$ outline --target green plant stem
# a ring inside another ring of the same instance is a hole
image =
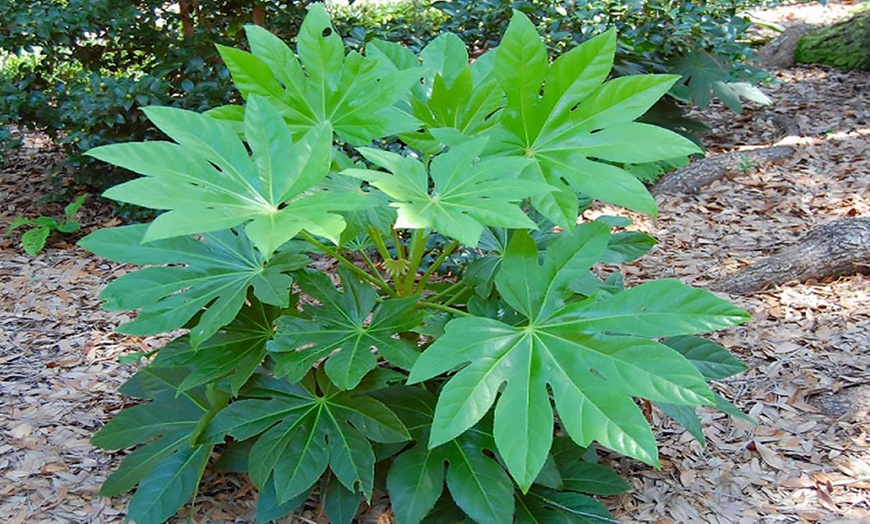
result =
[[[402,288],[403,296],[410,296],[414,291],[416,276],[419,267],[425,253],[428,236],[424,229],[415,229],[412,237],[409,255],[409,268]]]
[[[414,290],[415,294],[421,292],[431,277],[449,255],[453,253],[459,247],[459,241],[454,240],[447,246],[425,272]]]
[[[398,232],[395,228],[391,226],[391,232],[396,248],[397,257],[400,259],[405,259],[406,257],[405,249],[398,234]]]
[[[380,275],[375,276],[358,267],[351,261],[342,255],[336,250],[320,242],[308,233],[301,231],[300,237],[337,260],[344,266],[364,280],[377,287],[392,297],[397,297],[396,291],[392,289]]]
[[[465,288],[454,294],[442,303],[443,304],[448,306],[458,302],[463,298],[469,294],[467,293],[473,290],[470,288]]]
[[[446,312],[460,316],[467,317],[474,316],[469,313],[465,311],[459,309],[444,305],[435,303],[425,302],[419,302],[418,307],[436,310]]]
[[[433,303],[437,302],[444,296],[450,295],[452,293],[456,290],[466,285],[463,283],[465,282],[459,281],[454,283],[447,288],[425,299],[425,302],[429,303]]]
[[[393,259],[392,258],[384,242],[383,237],[380,232],[374,226],[370,226],[366,229],[368,229],[369,236],[375,244],[376,248],[384,261]]]
[[[373,274],[380,275],[380,271],[368,255],[365,249],[361,249],[357,252],[360,253],[366,263],[367,266]],[[387,281],[384,279],[385,283]]]

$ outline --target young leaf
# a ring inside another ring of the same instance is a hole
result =
[[[234,319],[244,304],[249,288],[264,303],[284,307],[288,306],[288,290],[293,280],[283,272],[300,268],[305,259],[283,257],[268,265],[262,254],[256,250],[246,236],[230,231],[221,231],[203,235],[201,241],[188,236],[143,243],[148,225],[135,225],[99,230],[81,240],[80,245],[100,256],[124,263],[148,265],[153,264],[167,265],[145,268],[125,275],[109,284],[100,295],[109,311],[141,309],[138,318],[119,327],[120,332],[139,335],[154,334],[182,327],[192,318],[206,308],[190,332],[192,346],[197,347]]]
[[[418,354],[418,350],[414,345],[400,339],[392,338],[394,334],[413,330],[422,323],[423,313],[415,308],[416,298],[394,299],[376,304],[377,294],[371,286],[362,282],[348,271],[341,271],[343,291],[336,290],[326,274],[311,272],[300,275],[298,283],[307,294],[320,302],[322,307],[305,306],[306,319],[293,316],[281,317],[278,322],[278,330],[273,341],[268,344],[270,354],[277,364],[275,371],[278,377],[287,375],[290,382],[297,382],[320,360],[326,358],[325,371],[334,384],[342,389],[349,390],[357,386],[362,378],[377,365],[377,358],[371,348],[376,348],[381,355],[400,368],[410,369]]]
[[[632,123],[659,99],[679,77],[674,76],[652,75],[620,78],[605,82],[612,65],[616,42],[615,32],[610,31],[591,39],[565,54],[549,65],[545,47],[532,24],[524,14],[515,11],[495,58],[495,72],[508,98],[501,120],[503,131],[493,149],[503,154],[535,159],[535,163],[523,172],[522,179],[542,181],[557,188],[553,193],[533,196],[532,203],[547,218],[566,228],[575,223],[578,212],[577,192],[639,211],[654,214],[656,210],[655,202],[636,177],[615,166],[593,160],[618,158],[618,162],[628,162],[626,155],[652,161],[699,152],[693,143],[675,133],[643,124]],[[630,135],[631,144],[624,142]]]
[[[534,224],[518,205],[525,197],[547,193],[552,189],[545,184],[515,179],[530,161],[522,158],[479,158],[486,144],[486,139],[476,139],[454,147],[448,152],[434,158],[431,163],[431,177],[435,188],[429,191],[429,177],[423,164],[415,160],[380,150],[361,148],[360,152],[370,161],[389,170],[392,174],[369,170],[349,169],[343,173],[365,179],[392,198],[391,205],[399,210],[396,227],[417,229],[433,228],[472,247],[477,245],[485,226],[516,228],[535,228]]]
[[[245,27],[253,54],[219,45],[218,50],[233,76],[236,86],[246,99],[259,95],[267,97],[280,112],[294,135],[299,135],[319,124],[330,123],[339,138],[354,145],[364,145],[378,138],[415,129],[419,124],[406,113],[393,107],[420,78],[420,72],[412,69],[385,72],[378,60],[351,53],[345,56],[343,42],[333,28],[323,5],[316,3],[311,6],[300,30],[297,49],[299,58],[281,40],[254,24]]]
[[[165,107],[151,107],[145,111],[154,124],[178,143],[156,142],[113,144],[88,151],[90,156],[131,170],[146,176],[111,188],[104,195],[108,198],[156,209],[169,209],[151,223],[144,240],[149,241],[230,228],[244,224],[247,236],[267,258],[280,246],[302,230],[336,241],[345,225],[343,219],[333,212],[358,206],[353,194],[338,194],[314,189],[327,175],[332,158],[331,131],[328,122],[314,127],[295,143],[277,110],[264,97],[252,96],[248,101],[244,122],[245,135],[253,156],[249,157],[245,146],[228,123],[188,111]]]
[[[414,117],[423,122],[423,128],[416,132],[401,135],[402,140],[428,154],[436,154],[446,145],[455,145],[481,134],[497,125],[499,119],[492,116],[503,104],[504,94],[495,76],[492,65],[494,54],[489,52],[478,58],[469,66],[466,46],[457,36],[448,33],[435,38],[420,52],[420,60],[425,72],[422,85],[413,88],[410,106]],[[445,141],[445,130],[450,130],[452,139]]]
[[[23,248],[28,255],[35,256],[44,248],[46,241],[52,230],[47,227],[39,227],[28,230],[21,237],[21,243]]]

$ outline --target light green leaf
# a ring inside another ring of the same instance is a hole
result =
[[[99,230],[80,240],[80,245],[100,256],[121,262],[140,265],[163,264],[129,273],[109,284],[100,295],[109,311],[142,309],[136,319],[120,326],[118,330],[124,333],[142,335],[159,333],[182,327],[192,318],[202,312],[196,324],[190,331],[191,343],[196,347],[232,321],[244,304],[249,289],[253,288],[254,295],[262,302],[283,307],[288,305],[288,290],[293,280],[283,272],[298,269],[300,262],[293,258],[267,265],[261,253],[255,250],[246,237],[230,231],[221,231],[203,235],[201,241],[188,236],[143,243],[147,225],[136,225]]]
[[[691,287],[676,280],[664,279],[642,284],[602,300],[594,297],[569,305],[553,315],[550,325],[554,330],[575,333],[607,332],[648,337],[661,337],[709,332],[743,323],[750,317],[748,313],[704,290]]]
[[[470,246],[476,246],[485,226],[516,228],[535,228],[534,224],[518,205],[527,196],[547,193],[552,189],[544,184],[516,179],[522,169],[530,163],[529,159],[480,157],[486,143],[486,139],[476,139],[454,147],[448,152],[434,158],[431,163],[431,176],[434,187],[430,193],[425,167],[418,161],[388,152],[370,149],[360,149],[361,153],[372,162],[389,170],[392,174],[368,170],[349,169],[343,173],[365,179],[392,198],[392,206],[399,210],[396,226],[416,229],[433,228]]]
[[[528,18],[520,12],[515,12],[496,54],[494,68],[500,84],[507,96],[507,102],[501,116],[501,128],[496,129],[489,152],[534,159],[535,164],[524,171],[520,179],[547,184],[557,189],[551,193],[533,196],[532,203],[539,212],[558,225],[569,227],[575,223],[579,210],[577,192],[639,211],[655,215],[656,203],[636,177],[614,166],[592,160],[592,158],[628,162],[627,158],[661,159],[677,156],[674,151],[695,153],[698,149],[682,137],[664,130],[650,130],[646,125],[631,124],[664,95],[678,76],[646,75],[605,81],[612,65],[616,44],[615,33],[611,31],[598,36],[570,51],[549,66],[545,47]],[[618,148],[624,143],[625,131],[641,132],[641,147]]]
[[[32,256],[37,255],[44,247],[47,239],[52,230],[47,227],[38,227],[29,230],[21,236],[21,244],[26,253]]]
[[[712,405],[715,399],[698,370],[679,353],[649,338],[684,332],[698,332],[733,325],[747,318],[744,312],[708,293],[673,281],[652,282],[602,298],[597,296],[565,305],[573,279],[584,274],[608,245],[609,227],[596,221],[559,236],[545,253],[543,266],[538,265],[538,248],[527,233],[516,232],[508,245],[496,281],[496,289],[509,304],[530,320],[526,325],[510,325],[490,318],[466,317],[449,321],[443,334],[421,355],[411,372],[409,383],[415,383],[458,369],[441,390],[428,443],[431,449],[460,435],[474,425],[496,404],[494,430],[496,446],[520,489],[527,490],[540,471],[549,451],[553,424],[549,393],[553,396],[563,429],[582,447],[596,441],[619,452],[654,465],[658,464],[656,445],[651,430],[631,397],[638,396],[661,402],[688,405]],[[589,250],[591,255],[575,254],[574,249]]]
[[[300,29],[297,48],[298,59],[291,49],[279,39],[254,25],[245,26],[252,53],[219,46],[220,53],[233,76],[236,86],[246,99],[256,96],[266,97],[281,114],[294,136],[300,136],[316,125],[330,124],[339,138],[354,145],[364,145],[378,138],[415,129],[420,124],[405,111],[399,111],[395,106],[421,78],[418,69],[400,69],[386,67],[382,56],[365,57],[353,52],[346,55],[341,39],[335,31],[323,6],[313,3]]]
[[[303,230],[336,240],[344,226],[343,219],[330,211],[342,210],[353,204],[352,195],[341,195],[351,203],[344,203],[342,198],[324,198],[324,193],[311,190],[326,177],[332,158],[331,129],[328,124],[316,125],[295,143],[281,117],[265,98],[253,95],[249,98],[243,125],[248,144],[252,151],[252,158],[230,123],[192,112],[166,107],[152,107],[146,111],[150,120],[178,143],[157,142],[114,144],[92,150],[87,154],[146,176],[109,189],[104,195],[108,198],[156,209],[169,209],[151,224],[144,239],[148,241],[231,228],[247,222],[246,234],[267,258],[281,245]]]

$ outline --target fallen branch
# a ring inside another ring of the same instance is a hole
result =
[[[870,272],[870,216],[837,220],[814,228],[796,243],[777,254],[743,268],[732,274],[714,282],[708,287],[713,290],[735,294],[746,294],[773,285],[778,285],[792,281],[822,280],[838,276]]]
[[[740,151],[734,151],[699,160],[663,176],[651,189],[652,195],[673,194],[695,194],[702,188],[717,180],[743,172],[750,166],[757,166],[784,161],[792,157],[797,150],[791,145],[800,134],[796,124],[788,118],[781,115],[775,115],[772,121],[782,131],[785,137],[772,146]]]

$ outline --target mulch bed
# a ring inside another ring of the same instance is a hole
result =
[[[601,455],[634,484],[633,492],[606,500],[616,516],[626,522],[685,523],[870,522],[870,277],[857,275],[822,282],[792,283],[750,295],[729,297],[753,314],[748,323],[715,336],[751,366],[748,371],[715,387],[758,421],[757,427],[711,411],[702,413],[708,445],[704,448],[655,411],[653,423],[661,445],[662,469],[657,471],[623,457]],[[100,310],[99,289],[127,269],[94,257],[71,243],[55,243],[33,259],[23,254],[14,238],[0,238],[0,521],[9,524],[123,522],[126,498],[100,498],[99,486],[121,457],[92,447],[87,439],[127,402],[115,391],[135,370],[135,365],[118,363],[119,356],[160,346],[161,340],[117,335],[111,330],[127,318]],[[796,156],[784,164],[750,169],[736,177],[717,182],[694,196],[660,196],[660,218],[652,219],[602,205],[586,214],[620,214],[633,217],[636,228],[652,234],[661,241],[651,254],[625,269],[629,284],[666,277],[702,286],[793,242],[813,226],[841,217],[870,215],[870,72],[845,73],[821,68],[796,68],[777,72],[781,83],[766,90],[775,103],[769,108],[751,108],[740,116],[715,106],[698,115],[714,129],[706,141],[713,153],[776,141],[771,113],[785,113],[797,122],[803,135]],[[46,141],[32,135],[0,171],[0,229],[14,217],[59,214],[62,204],[39,205],[34,196],[50,192],[44,181],[55,154]],[[198,522],[252,522],[256,494],[247,478],[209,472],[193,509],[187,508]],[[86,205],[82,219],[84,232],[119,222],[93,202]],[[307,508],[286,522],[326,522],[315,508]],[[392,522],[384,500],[361,520]]]

